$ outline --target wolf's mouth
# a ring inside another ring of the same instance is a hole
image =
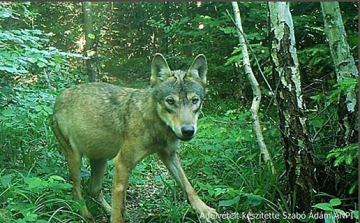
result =
[[[180,140],[185,141],[189,141],[195,137],[193,136],[191,137],[178,137]]]

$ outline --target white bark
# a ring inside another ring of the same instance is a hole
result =
[[[280,50],[281,41],[284,39],[284,32],[285,28],[289,28],[290,34],[289,39],[290,37],[289,53],[291,56],[292,61],[288,63],[291,66],[283,66],[280,62],[278,57],[277,59],[277,54],[272,52],[273,61],[278,74],[280,74],[280,80],[283,86],[287,88],[289,92],[294,90],[296,93],[297,105],[300,110],[305,111],[301,90],[301,86],[299,66],[296,47],[294,30],[292,18],[289,7],[289,2],[272,2],[269,3],[271,22],[271,28],[274,34],[274,38],[277,39],[276,44],[272,40],[272,49]],[[295,84],[295,89],[293,89],[291,84],[284,78],[286,73],[285,69],[290,69],[292,74],[291,77],[292,82]],[[305,124],[305,117],[300,117],[300,121],[304,130],[307,131]],[[290,119],[291,114],[288,114],[288,118]],[[287,100],[286,97],[282,99]]]
[[[244,69],[248,79],[251,85],[253,93],[253,98],[252,105],[250,110],[252,115],[254,132],[255,132],[262,157],[265,163],[269,163],[271,167],[272,172],[275,173],[275,169],[272,160],[271,156],[266,146],[262,132],[258,114],[259,109],[261,100],[261,93],[259,85],[251,68],[249,56],[246,44],[245,43],[245,39],[243,35],[242,23],[241,22],[240,11],[237,2],[232,2],[235,18],[236,25],[238,29],[240,47],[242,48],[243,62]]]
[[[296,199],[297,204],[290,204],[296,208],[295,211],[308,213],[311,209],[313,188],[316,183],[314,172],[314,160],[306,122],[307,119],[305,105],[302,98],[299,66],[295,42],[294,28],[289,6],[289,2],[269,2],[270,17],[271,23],[271,41],[272,45],[271,50],[271,58],[274,65],[274,75],[279,78],[279,84],[277,96],[280,122],[280,127],[283,137],[282,141],[284,150],[284,156],[288,179],[290,200]]]
[[[331,55],[334,63],[335,69],[337,76],[337,81],[340,85],[343,80],[349,78],[358,78],[358,71],[354,61],[354,59],[350,52],[350,48],[347,40],[347,36],[345,31],[339,6],[339,2],[321,2],[322,13],[324,18],[325,32],[329,43]],[[347,109],[349,113],[354,113],[357,101],[357,96],[355,90],[355,86],[351,86],[346,93],[346,103]]]

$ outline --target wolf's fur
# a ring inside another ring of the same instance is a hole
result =
[[[198,196],[186,177],[182,168],[176,151],[180,140],[189,140],[195,136],[197,120],[205,93],[207,63],[204,55],[198,55],[187,72],[171,71],[164,57],[160,54],[156,54],[153,60],[151,70],[151,86],[147,89],[140,89],[124,88],[104,83],[95,83],[79,85],[65,90],[58,97],[55,104],[53,119],[53,129],[63,150],[67,160],[73,184],[73,194],[76,199],[83,200],[80,185],[81,178],[80,173],[81,159],[83,155],[90,159],[91,175],[89,186],[90,195],[97,198],[102,206],[111,216],[111,222],[124,222],[125,200],[125,194],[130,172],[140,160],[152,153],[157,153],[172,175],[184,191],[192,207],[207,221],[212,221],[216,214],[215,210],[207,206]],[[105,200],[101,190],[103,176],[105,172],[107,160],[114,158],[115,173],[113,181],[112,208]],[[92,220],[93,218],[85,206],[81,213],[85,218]]]

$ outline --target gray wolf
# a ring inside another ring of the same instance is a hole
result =
[[[125,88],[99,82],[79,85],[64,90],[56,99],[53,117],[53,130],[61,146],[67,161],[71,178],[73,182],[73,197],[79,200],[84,200],[80,186],[81,181],[80,172],[82,155],[90,159],[91,175],[89,183],[89,194],[97,199],[106,212],[111,215],[111,223],[125,222],[124,216],[125,208],[125,195],[130,173],[137,163],[152,153],[156,153],[185,193],[190,204],[201,217],[201,221],[211,222],[215,219],[216,213],[215,209],[209,207],[200,199],[188,180],[181,166],[177,151],[180,140],[187,141],[195,136],[197,129],[197,120],[205,94],[207,67],[206,57],[201,54],[196,57],[187,72],[179,71],[171,71],[165,58],[160,54],[156,54],[153,59],[151,67],[150,87],[146,89],[139,89]],[[107,160],[114,158],[114,172],[112,196],[112,208],[105,200],[102,190],[102,182],[106,167]],[[90,221],[94,221],[92,216],[85,205],[80,214]]]

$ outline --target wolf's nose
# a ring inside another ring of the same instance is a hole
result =
[[[195,129],[194,127],[190,125],[187,125],[183,127],[182,126],[181,131],[184,137],[189,138],[193,137],[194,133],[195,133]]]

